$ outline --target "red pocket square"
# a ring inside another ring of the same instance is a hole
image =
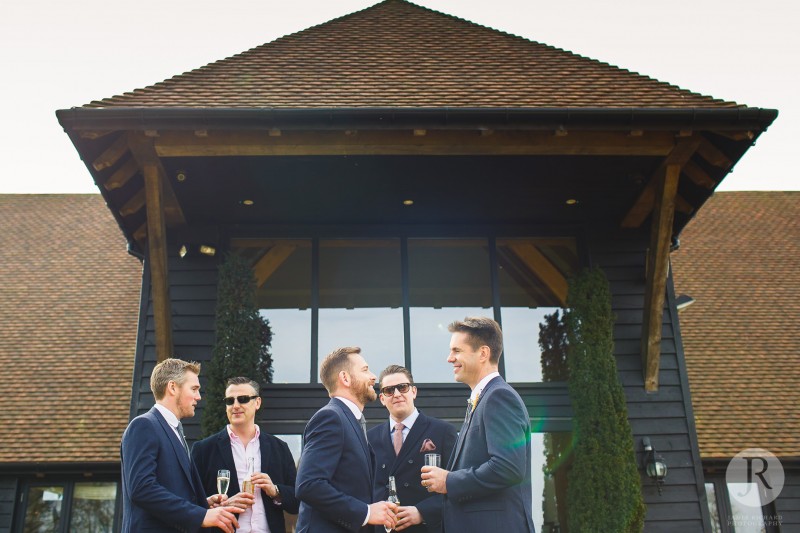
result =
[[[420,450],[420,452],[431,452],[436,450],[436,446],[435,445],[431,439],[425,439]]]

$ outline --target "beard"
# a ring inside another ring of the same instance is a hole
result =
[[[365,405],[370,402],[377,400],[377,394],[374,389],[369,383],[368,381],[363,381],[357,380],[354,384],[353,390],[355,395],[359,402]]]

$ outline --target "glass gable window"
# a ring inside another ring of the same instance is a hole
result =
[[[318,366],[328,353],[341,346],[359,346],[373,373],[377,375],[386,365],[403,363],[403,324],[400,247],[400,240],[320,240],[319,265],[319,319]]]
[[[275,383],[318,383],[318,367],[323,358],[336,347],[358,345],[376,375],[389,364],[402,364],[412,369],[419,383],[453,382],[452,369],[446,361],[449,351],[449,323],[467,316],[490,316],[503,326],[505,347],[501,368],[509,382],[537,382],[561,379],[543,376],[539,334],[544,317],[565,305],[567,279],[579,268],[576,240],[566,237],[540,238],[420,238],[408,237],[373,239],[340,238],[288,239],[233,239],[233,249],[251,263],[258,285],[257,300],[263,316],[269,320],[273,332],[272,351]]]

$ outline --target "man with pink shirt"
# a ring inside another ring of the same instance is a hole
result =
[[[262,403],[259,384],[245,377],[236,377],[228,380],[225,396],[226,412],[230,423],[220,432],[196,443],[192,449],[192,459],[199,472],[205,489],[213,505],[222,503],[245,510],[238,518],[239,526],[236,533],[281,533],[285,531],[284,511],[293,514],[298,513],[299,503],[295,496],[296,467],[288,445],[280,439],[261,431],[254,418]],[[217,495],[216,480],[219,469],[229,469],[231,477],[227,495]],[[249,458],[254,461],[254,473],[252,479],[255,489],[253,495],[240,489],[247,474]]]

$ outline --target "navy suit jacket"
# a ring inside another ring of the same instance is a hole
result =
[[[374,501],[382,501],[388,497],[388,476],[394,476],[401,506],[415,506],[422,515],[424,523],[407,528],[404,532],[413,533],[441,533],[442,495],[429,493],[421,484],[421,468],[424,464],[424,454],[429,453],[439,453],[442,457],[442,466],[447,464],[453,450],[457,436],[456,430],[451,423],[427,416],[420,412],[418,417],[411,428],[397,456],[395,452],[388,421],[384,422],[368,431],[368,439],[375,452],[377,464],[375,482]],[[423,444],[428,438],[436,448],[429,452],[421,451]],[[384,533],[384,526],[376,526],[375,533]]]
[[[150,411],[133,419],[123,434],[121,446],[123,511],[122,533],[129,533],[145,531],[158,532],[195,532],[199,530],[207,510],[207,503],[199,476],[178,437],[159,411],[154,406]]]
[[[464,533],[494,531],[504,531],[518,533],[533,533],[532,508],[530,424],[527,409],[517,392],[499,376],[489,382],[481,393],[475,410],[464,423],[448,467],[449,473],[446,481],[447,493],[444,497],[443,523],[445,533]]]
[[[296,531],[300,533],[319,533],[366,532],[371,530],[370,526],[362,526],[372,499],[374,472],[374,454],[365,437],[360,425],[348,407],[340,400],[333,398],[309,420],[304,433],[304,446],[297,475],[296,494],[301,501]]]
[[[279,489],[281,496],[281,504],[277,505],[262,491],[261,497],[270,531],[281,533],[285,532],[285,521],[283,511],[293,514],[298,513],[299,503],[295,495],[296,470],[294,460],[286,443],[276,437],[262,431],[259,438],[261,461],[261,471],[269,475],[273,482]],[[228,432],[226,428],[219,432],[194,444],[192,451],[192,459],[199,473],[206,495],[217,494],[216,478],[218,469],[228,469],[231,474],[227,495],[232,496],[241,491]]]

